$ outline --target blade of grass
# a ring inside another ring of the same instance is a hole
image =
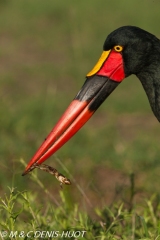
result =
[[[59,158],[55,157],[55,159],[64,170],[69,176],[69,177],[71,180],[71,182],[75,182],[74,183],[84,198],[85,200],[92,209],[93,207],[93,206],[91,202],[84,191],[81,187],[77,182],[76,180],[66,167]]]

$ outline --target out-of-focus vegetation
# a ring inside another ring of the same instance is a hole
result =
[[[92,239],[105,240],[130,239],[149,240],[153,239],[160,240],[159,219],[159,209],[160,205],[158,197],[154,195],[149,199],[145,201],[141,207],[136,204],[129,210],[125,207],[123,203],[117,202],[109,207],[106,205],[102,211],[97,206],[95,209],[95,216],[98,220],[92,219],[84,210],[79,212],[79,206],[76,204],[68,205],[68,201],[63,191],[60,191],[61,205],[46,204],[45,206],[37,205],[37,197],[36,193],[32,194],[24,191],[20,192],[11,187],[4,198],[0,199],[1,219],[0,225],[1,229],[0,234],[0,239],[31,239],[70,239],[74,240],[78,239],[80,240],[84,239],[88,240]],[[34,179],[39,182],[41,186],[43,185],[38,178]],[[49,193],[42,187],[43,191],[48,195]]]
[[[1,99],[0,110],[1,121],[0,148],[0,183],[0,191],[2,198],[7,190],[7,186],[16,187],[18,191],[26,191],[37,192],[36,202],[45,206],[49,204],[55,204],[49,196],[28,176],[21,177],[24,167],[19,160],[23,158],[27,163],[83,84],[86,75],[97,61],[102,51],[103,42],[108,34],[115,29],[124,25],[133,25],[138,26],[160,37],[159,23],[160,19],[159,11],[160,4],[158,0],[153,1],[147,0],[121,1],[115,0],[109,1],[103,0],[99,1],[91,0],[86,1],[36,0],[0,0],[0,95]],[[144,202],[143,198],[159,192],[160,152],[159,145],[160,127],[151,110],[146,96],[139,81],[135,76],[131,76],[120,85],[100,108],[89,122],[60,150],[56,154],[60,160],[59,162],[54,156],[47,160],[49,164],[64,172],[66,172],[60,163],[63,163],[85,194],[86,199],[81,193],[76,184],[64,188],[64,193],[71,205],[77,204],[94,216],[94,207],[102,208],[120,199],[125,202],[128,197],[128,192],[130,188],[130,174],[134,173],[136,193],[133,200],[139,203]],[[48,191],[59,201],[60,197],[59,193],[60,189],[55,179],[48,174],[37,171],[38,176]]]

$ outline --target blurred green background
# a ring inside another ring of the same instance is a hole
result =
[[[105,0],[98,1],[94,0],[83,1],[41,0],[0,0],[0,95],[1,99],[0,110],[1,121],[0,148],[0,184],[1,197],[7,190],[7,186],[13,186],[20,190],[36,191],[40,201],[45,203],[46,197],[38,185],[28,176],[22,177],[21,174],[24,170],[24,166],[19,162],[22,157],[27,163],[81,87],[85,79],[85,75],[91,70],[101,54],[104,40],[110,32],[123,25],[134,25],[144,29],[160,37],[160,30],[159,26],[160,18],[160,1],[142,0],[127,1]],[[139,199],[144,195],[159,191],[160,153],[159,143],[160,127],[150,108],[147,98],[139,81],[134,75],[123,81],[120,85],[100,108],[93,117],[56,155],[72,175],[94,205],[102,206],[113,201],[118,194],[122,198],[121,194],[129,185],[129,177],[130,173],[135,173],[135,182]],[[45,172],[37,171],[38,177],[43,181],[46,188],[58,198],[59,185],[53,177]],[[71,187],[66,186],[64,190],[72,202],[84,203],[84,199],[74,183]],[[46,162],[67,175],[53,156]],[[116,189],[120,189],[119,194]]]

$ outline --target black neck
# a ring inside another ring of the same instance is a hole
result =
[[[151,107],[154,114],[160,123],[160,64],[158,61],[157,64],[153,66],[148,68],[147,71],[137,74],[137,76],[140,80],[146,93]],[[156,66],[157,65],[159,66]]]

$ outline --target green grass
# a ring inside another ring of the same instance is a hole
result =
[[[137,204],[133,204],[134,193],[134,178],[131,182],[130,191],[130,197],[129,201],[125,203],[121,201],[109,206],[105,206],[103,210],[97,207],[93,209],[94,213],[94,218],[89,216],[85,211],[79,211],[79,207],[78,204],[71,204],[66,196],[65,192],[61,190],[60,195],[61,198],[59,202],[55,202],[55,204],[49,204],[43,205],[37,204],[37,193],[32,194],[26,191],[20,191],[10,187],[4,197],[0,199],[0,204],[1,220],[0,224],[1,228],[0,235],[1,239],[13,239],[21,237],[21,239],[34,239],[41,235],[38,239],[54,239],[52,238],[61,239],[108,239],[143,239],[147,240],[152,239],[160,239],[159,221],[160,207],[160,200],[158,195],[153,195],[149,200],[145,199],[142,206],[138,206]],[[42,192],[50,197],[54,197],[45,188],[42,182],[41,182],[34,173],[33,177],[34,181],[41,187]]]
[[[116,28],[125,25],[136,25],[160,37],[159,23],[160,19],[159,13],[160,5],[159,0],[151,1],[147,0],[123,1],[114,0],[109,2],[105,0],[98,1],[92,0],[85,1],[37,0],[0,0],[0,95],[1,99],[0,110],[1,121],[0,128],[0,167],[1,171],[0,178],[1,211],[0,222],[3,226],[0,230],[14,230],[21,231],[55,229],[60,231],[70,229],[86,229],[85,239],[158,239],[159,233],[159,186],[160,158],[159,143],[160,127],[152,113],[146,96],[138,79],[134,76],[129,77],[120,85],[100,108],[82,130],[51,158],[47,162],[66,175],[70,175],[74,184],[61,190],[57,181],[48,174],[36,170],[36,180],[31,176],[22,177],[21,174],[24,170],[24,165],[20,162],[21,157],[27,163],[81,87],[85,79],[85,75],[91,70],[102,52],[102,45],[107,35]],[[134,197],[131,197],[132,190],[131,178],[134,173]],[[67,167],[68,172],[64,172]]]

